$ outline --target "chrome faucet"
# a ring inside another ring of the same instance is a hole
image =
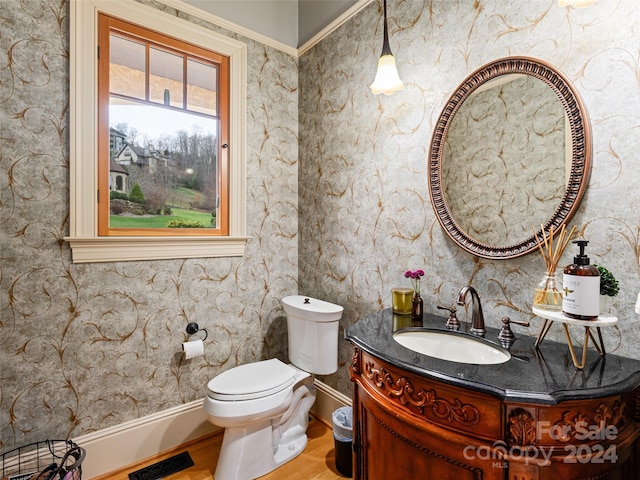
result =
[[[457,301],[457,305],[465,305],[465,297],[469,291],[471,295],[472,309],[472,325],[469,333],[483,337],[486,333],[484,319],[480,299],[476,290],[470,286],[465,286],[460,290]]]

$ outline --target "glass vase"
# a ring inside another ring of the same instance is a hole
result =
[[[423,300],[417,291],[412,298],[412,304],[411,319],[415,321],[422,321],[423,317]]]
[[[533,306],[539,308],[547,310],[558,311],[562,310],[562,288],[559,280],[555,272],[547,272],[544,276],[542,280],[538,283],[534,289],[534,293]]]

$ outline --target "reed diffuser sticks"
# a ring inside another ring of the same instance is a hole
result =
[[[555,271],[562,255],[565,249],[571,240],[576,229],[575,225],[567,235],[564,223],[559,232],[551,226],[547,235],[542,224],[541,229],[542,241],[538,235],[534,228],[534,234],[537,244],[546,266],[546,273],[543,281],[534,288],[534,306],[551,310],[560,310],[562,307],[562,294],[557,281]]]
[[[541,224],[541,232],[544,243],[544,248],[541,241],[534,229],[534,234],[538,246],[546,266],[548,274],[553,274],[555,271],[558,263],[565,249],[569,243],[577,227],[573,226],[568,236],[566,234],[565,226],[563,223],[559,234],[556,238],[556,244],[554,248],[554,234],[556,234],[553,224],[549,230],[549,234],[545,236],[545,230]]]

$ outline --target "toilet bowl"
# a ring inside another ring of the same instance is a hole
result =
[[[299,455],[306,448],[309,412],[315,400],[316,394],[312,374],[334,373],[337,369],[338,322],[342,315],[343,308],[323,301],[302,296],[291,296],[283,298],[283,305],[287,315],[289,354],[292,364],[286,364],[276,358],[238,366],[224,372],[212,379],[207,385],[208,391],[203,404],[208,420],[215,425],[226,428],[214,476],[215,480],[250,480],[266,474]]]

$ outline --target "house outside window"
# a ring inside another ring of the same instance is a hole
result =
[[[125,167],[120,164],[111,158],[110,163],[110,168],[109,187],[110,191],[116,191],[124,194],[128,194],[127,187],[127,178],[129,174]]]

